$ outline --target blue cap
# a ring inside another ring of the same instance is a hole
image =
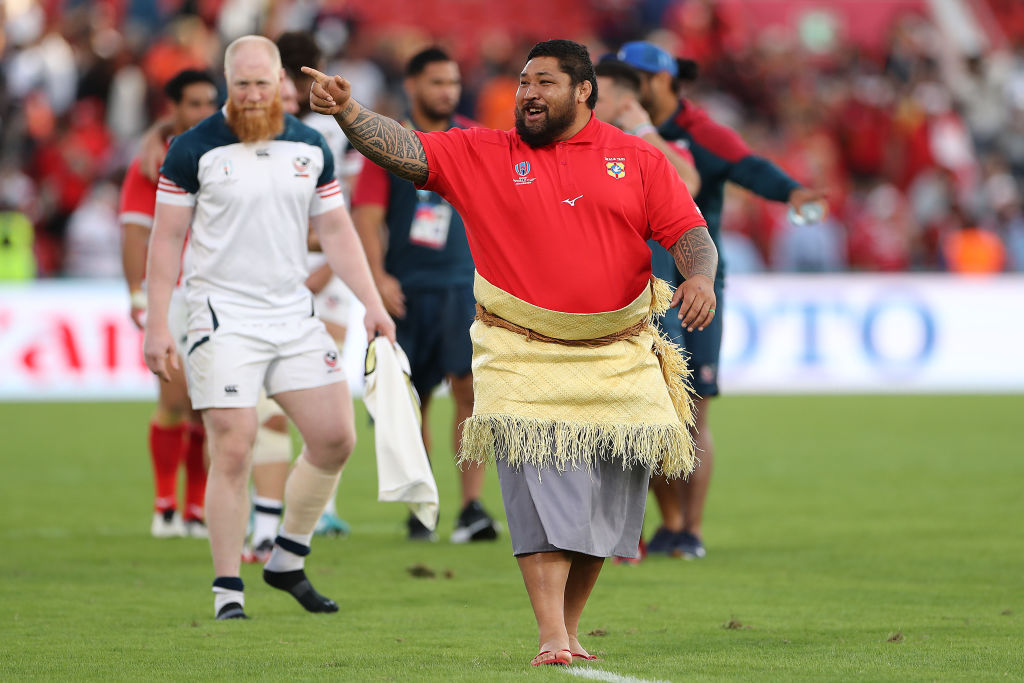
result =
[[[617,58],[635,68],[650,73],[668,72],[674,78],[678,76],[678,68],[677,61],[666,51],[650,42],[642,41],[632,41],[624,44],[617,53]]]

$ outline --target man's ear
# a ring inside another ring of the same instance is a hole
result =
[[[577,103],[585,103],[593,91],[593,85],[589,80],[585,80],[578,85],[579,89],[577,97]]]

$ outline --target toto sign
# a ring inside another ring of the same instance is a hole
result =
[[[1024,366],[1019,349],[1024,348],[1024,278],[1010,276],[978,279],[943,276],[889,276],[845,275],[837,276],[741,276],[727,279],[724,300],[722,382],[726,392],[817,392],[1024,391]]]

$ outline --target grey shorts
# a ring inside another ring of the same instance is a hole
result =
[[[617,556],[631,558],[637,556],[648,492],[649,468],[639,467],[623,470],[621,462],[599,459],[592,467],[560,472],[553,468],[539,468],[526,464],[513,470],[502,460],[498,461],[497,468],[513,549],[516,556],[540,552],[567,551],[600,557]]]

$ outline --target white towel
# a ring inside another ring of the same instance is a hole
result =
[[[365,366],[366,374],[363,401],[375,423],[375,446],[378,475],[378,500],[384,502],[406,502],[412,512],[430,531],[436,528],[440,498],[422,438],[419,401],[410,379],[410,365],[405,353],[397,344],[393,345],[385,338],[380,337],[371,341],[367,350]]]

